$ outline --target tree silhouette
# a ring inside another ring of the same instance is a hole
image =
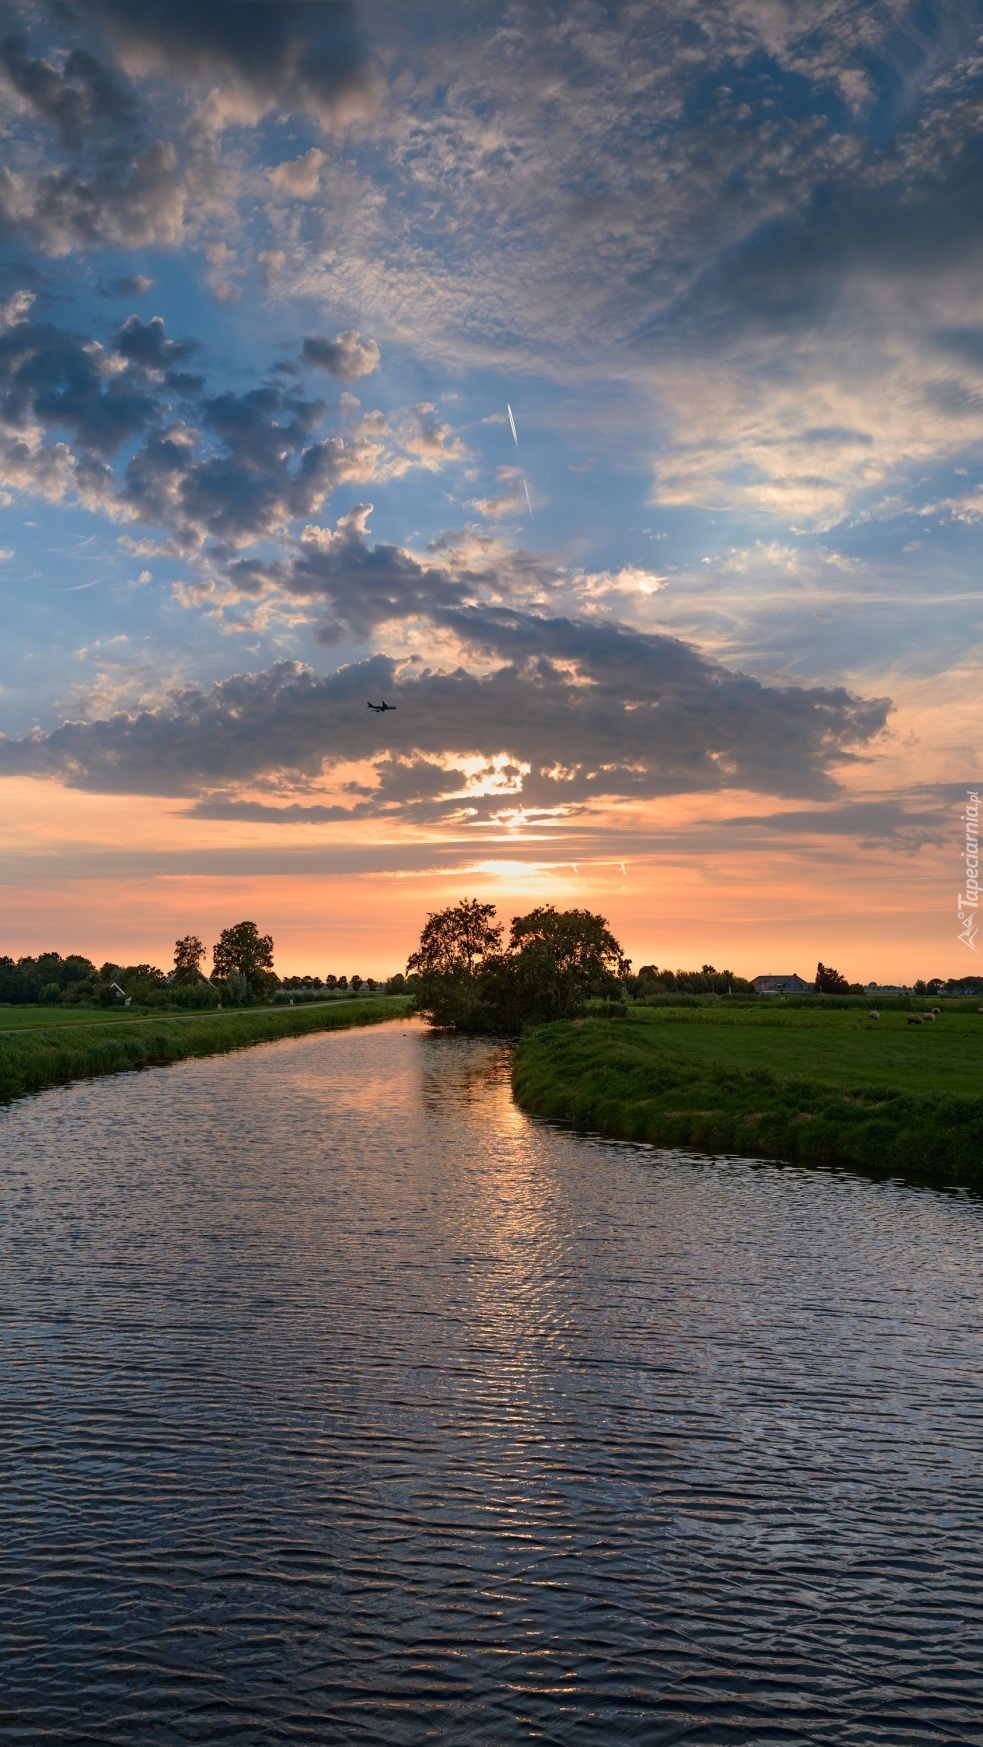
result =
[[[494,905],[463,899],[459,904],[438,913],[430,913],[421,935],[419,948],[408,960],[407,970],[423,976],[472,975],[480,961],[498,952],[503,928],[491,920],[496,914]]]
[[[238,971],[253,985],[262,985],[263,973],[273,972],[273,938],[268,935],[260,935],[256,924],[251,921],[243,921],[222,931],[218,942],[213,949],[214,976],[226,977],[234,970]]]
[[[531,1014],[545,1018],[562,1018],[579,1009],[587,997],[616,992],[616,983],[630,973],[630,964],[603,917],[585,910],[557,911],[554,906],[545,906],[512,920],[508,953],[520,988],[525,995]]]
[[[201,972],[201,966],[205,956],[205,948],[200,938],[194,935],[189,935],[176,941],[174,951],[174,969],[179,981],[194,980]]]

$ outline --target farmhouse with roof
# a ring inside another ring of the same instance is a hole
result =
[[[814,984],[807,982],[796,973],[781,975],[759,975],[752,979],[753,986],[759,994],[774,995],[799,994],[814,991]]]

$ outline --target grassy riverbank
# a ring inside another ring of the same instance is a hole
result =
[[[904,1013],[885,1014],[876,1022],[857,1012],[636,1010],[626,1019],[592,1019],[543,1027],[523,1037],[513,1063],[515,1098],[526,1110],[615,1137],[704,1150],[812,1161],[842,1161],[877,1170],[907,1171],[938,1180],[983,1185],[983,1014],[946,1014],[937,1022],[908,1027]]]
[[[411,1003],[404,997],[381,997],[295,1008],[157,1015],[152,1013],[109,1018],[88,1013],[73,1026],[59,1014],[54,1024],[43,1009],[15,1009],[20,1022],[16,1029],[0,1027],[0,1102],[76,1079],[169,1063],[185,1058],[214,1054],[287,1037],[377,1023],[406,1015]]]

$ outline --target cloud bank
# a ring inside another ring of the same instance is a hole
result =
[[[485,671],[421,669],[378,655],[322,678],[294,662],[173,694],[159,708],[0,741],[0,772],[60,778],[72,786],[110,792],[207,797],[222,817],[243,786],[321,783],[336,768],[363,764],[370,775],[345,785],[347,797],[327,814],[317,802],[313,819],[397,816],[411,822],[482,819],[519,809],[563,816],[591,804],[735,787],[780,795],[821,796],[835,793],[835,769],[869,744],[885,725],[888,701],[860,699],[839,688],[768,687],[711,661],[675,639],[502,611],[458,614],[450,621],[488,658]],[[397,714],[379,718],[364,706],[381,692],[398,705]]]

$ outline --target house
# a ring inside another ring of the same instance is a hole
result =
[[[760,975],[752,978],[752,984],[757,993],[764,995],[784,995],[814,992],[815,985],[802,979],[796,973],[781,975]]]

